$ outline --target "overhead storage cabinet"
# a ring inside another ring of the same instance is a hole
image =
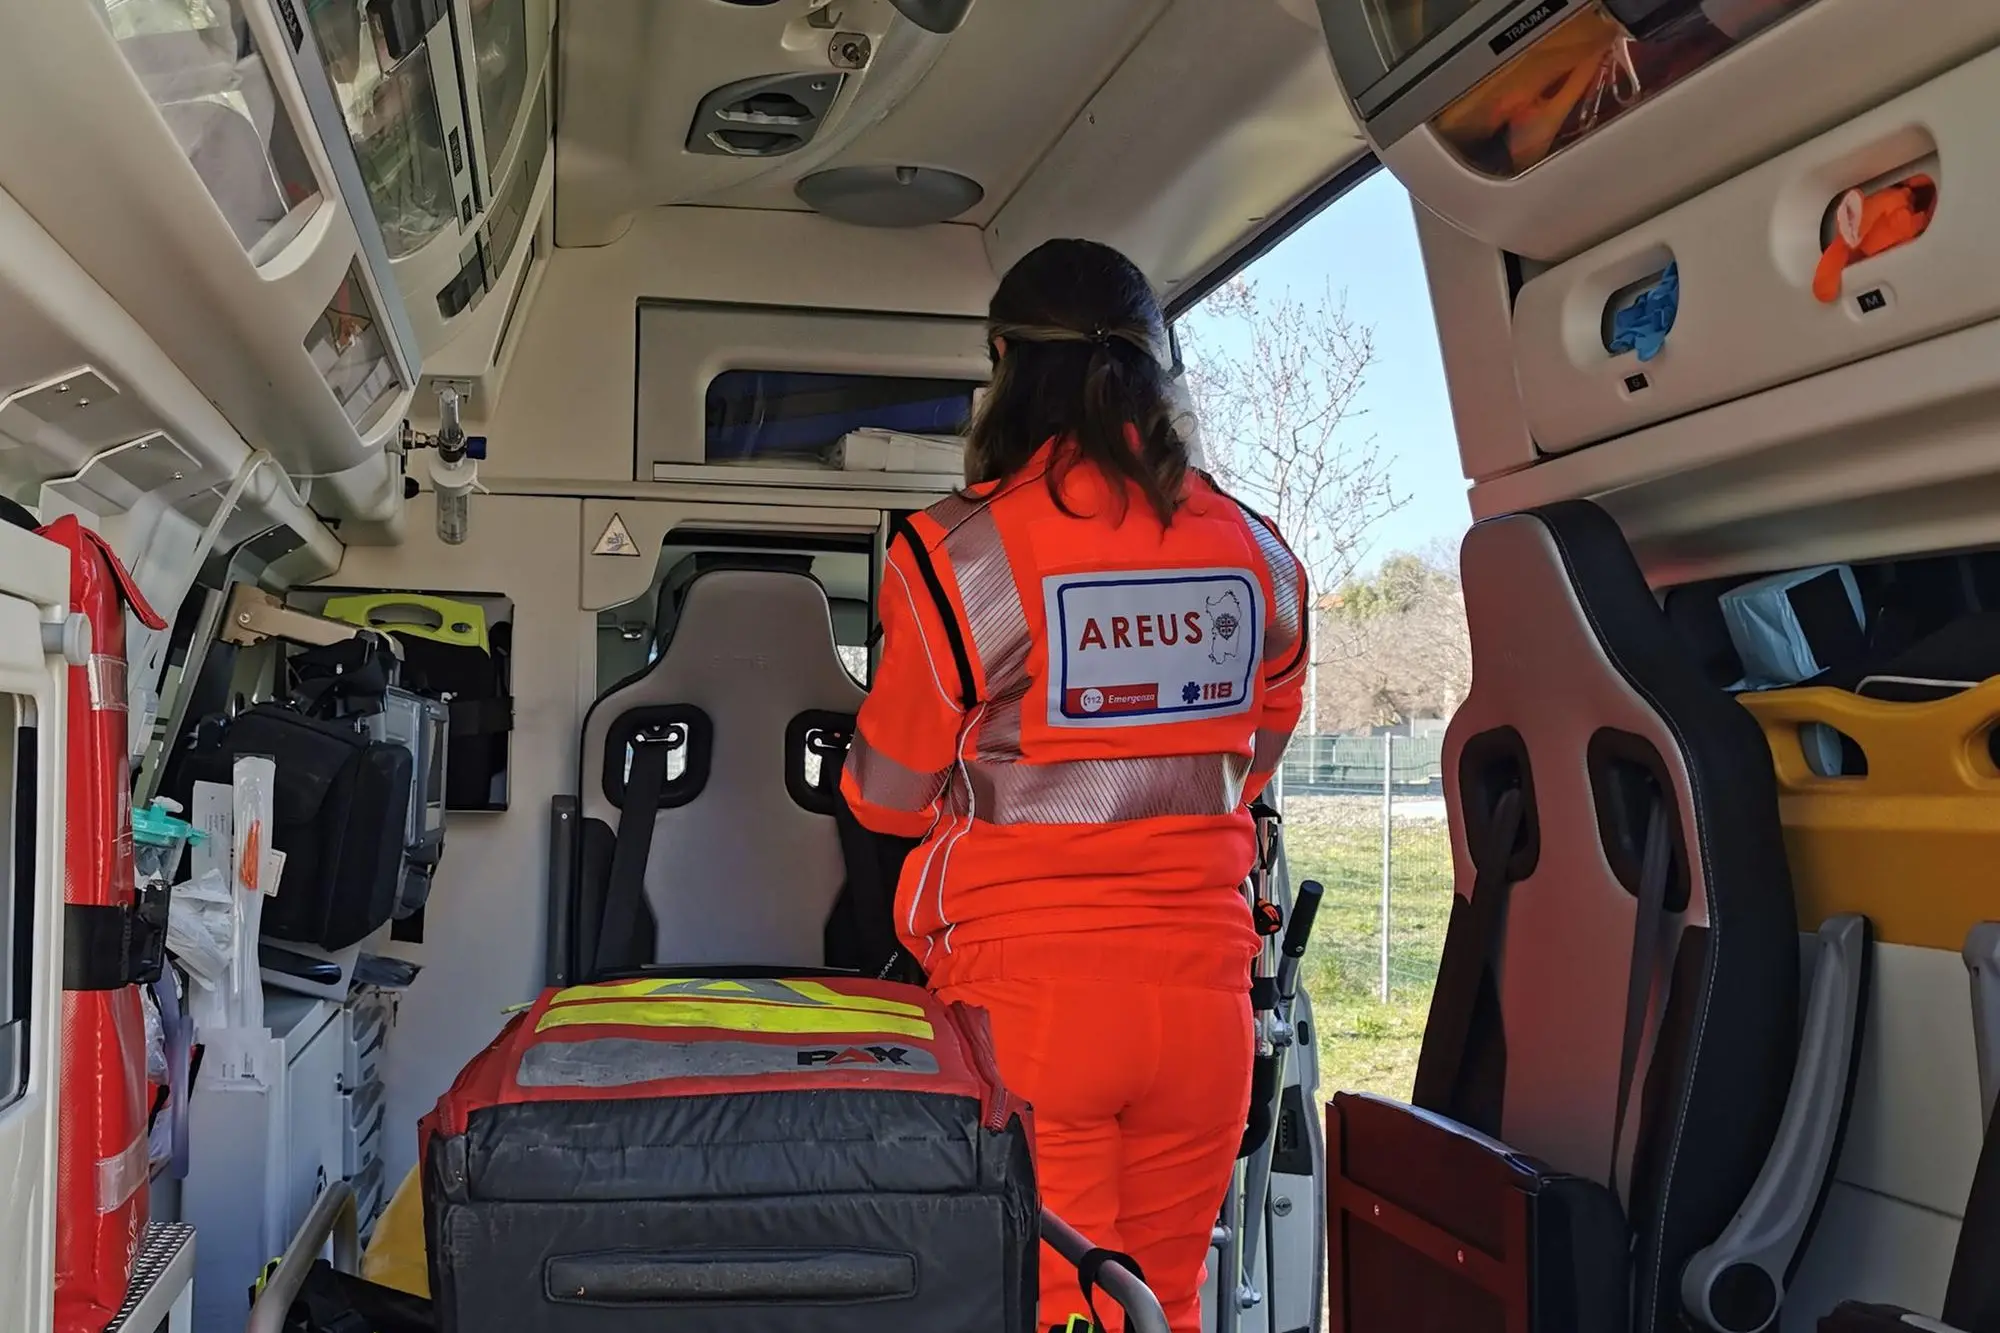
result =
[[[1557,261],[2000,42],[2000,6],[1978,3],[1913,6],[1873,0],[1317,0],[1333,62],[1362,126],[1383,160],[1420,202],[1465,231],[1515,254]]]
[[[443,346],[499,283],[518,243],[545,159],[551,130],[548,85],[551,15],[550,0],[273,0],[291,35],[293,57],[322,138],[351,150],[350,207],[373,220],[421,358]]]
[[[516,298],[549,167],[551,0],[116,0],[19,6],[0,54],[0,184],[144,330],[251,446],[268,449],[291,475],[317,477],[311,503],[329,515],[390,522],[403,505],[396,458],[384,447],[398,436],[427,358],[465,328],[504,278]]]
[[[1512,339],[1520,393],[1536,442],[1545,453],[1564,452],[2000,316],[2000,267],[1992,260],[1991,223],[2000,204],[2000,51],[1973,61],[1533,278],[1516,295]],[[1936,208],[1928,227],[1917,239],[1846,267],[1832,301],[1816,300],[1812,283],[1823,249],[1836,233],[1838,202],[1849,190],[1879,191],[1919,176],[1936,186]],[[1664,344],[1650,360],[1609,350],[1615,310],[1634,299],[1671,264],[1678,280],[1678,306]]]
[[[400,301],[383,284],[338,187],[335,166],[313,134],[302,90],[285,59],[286,31],[266,0],[125,0],[115,4],[35,4],[11,12],[0,68],[9,114],[0,118],[0,187],[4,187],[179,366],[247,442],[269,449],[293,474],[332,475],[383,460],[381,445],[415,382],[416,354],[399,321]],[[330,482],[322,492],[337,501],[344,487]]]

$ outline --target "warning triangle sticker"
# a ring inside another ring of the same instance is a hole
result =
[[[593,554],[618,556],[639,557],[640,553],[636,543],[620,515],[615,512],[593,548]]]

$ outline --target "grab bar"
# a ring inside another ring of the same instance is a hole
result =
[[[1104,1265],[1099,1280],[1099,1287],[1125,1311],[1127,1333],[1172,1333],[1158,1298],[1139,1276],[1120,1263],[1113,1261]],[[1042,1239],[1065,1260],[1074,1265],[1094,1248],[1088,1240],[1054,1213],[1044,1208],[1041,1214]]]
[[[344,1273],[358,1273],[361,1258],[357,1199],[350,1183],[336,1180],[321,1193],[276,1268],[253,1303],[245,1333],[283,1333],[285,1319],[321,1251],[332,1241],[334,1269]]]

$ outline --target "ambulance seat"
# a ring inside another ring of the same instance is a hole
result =
[[[824,965],[826,924],[847,877],[834,813],[839,767],[863,693],[838,657],[827,593],[810,574],[749,556],[735,561],[710,559],[684,579],[670,574],[664,590],[678,605],[662,607],[663,644],[652,663],[599,696],[586,716],[581,749],[574,883],[565,890],[558,875],[558,910],[568,915],[569,960],[551,971],[570,980],[653,964],[811,968]],[[674,750],[644,861],[643,895],[628,939],[600,938],[626,792],[638,745],[663,744]]]
[[[1350,1333],[1414,1326],[1411,1290],[1455,1327],[1648,1333],[1685,1325],[1744,1333],[1774,1327],[1789,1271],[1816,1214],[1845,1119],[1866,970],[1867,925],[1849,918],[1802,942],[1785,858],[1770,753],[1750,714],[1712,685],[1669,625],[1613,520],[1593,504],[1573,502],[1481,522],[1465,538],[1462,565],[1474,660],[1471,692],[1449,728],[1444,763],[1458,886],[1411,1107],[1343,1094],[1330,1113],[1329,1148],[1335,1165],[1332,1279]],[[1800,1024],[1801,951],[1814,954],[1813,991]]]

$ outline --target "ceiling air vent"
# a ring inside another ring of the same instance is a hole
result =
[[[763,76],[726,85],[711,92],[699,103],[686,145],[690,152],[745,157],[775,157],[797,150],[813,138],[843,85],[844,74],[823,72]]]
[[[915,227],[949,220],[977,205],[983,197],[983,188],[970,178],[947,170],[908,166],[853,166],[826,170],[806,176],[795,186],[798,197],[814,210],[844,222],[873,227]]]

